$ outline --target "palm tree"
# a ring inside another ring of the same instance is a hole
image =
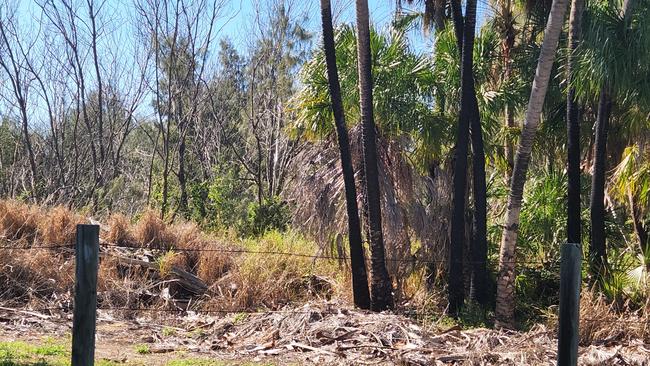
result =
[[[584,6],[584,0],[572,0],[569,24],[569,35],[568,42],[569,54],[567,60],[567,83],[569,87],[567,94],[567,164],[568,186],[567,211],[567,243],[581,243],[581,228],[580,185],[580,115],[579,106],[577,102],[575,88],[571,86],[571,82],[573,75],[574,53],[575,53],[579,42],[581,31],[582,14]]]
[[[606,240],[605,231],[605,211],[604,198],[607,151],[606,149],[609,126],[609,121],[612,108],[612,99],[607,86],[604,86],[599,96],[597,119],[595,125],[594,161],[591,185],[592,187],[590,199],[590,221],[591,221],[589,254],[591,261],[591,273],[597,278],[601,278],[605,273],[605,269],[607,265]]]
[[[621,163],[616,168],[613,175],[614,188],[614,192],[619,200],[628,203],[629,207],[634,231],[637,237],[642,260],[647,272],[650,272],[650,228],[644,220],[650,207],[650,194],[647,193],[650,186],[650,149],[648,145],[647,137],[641,137],[639,141],[626,148],[623,154]],[[646,122],[640,127],[646,130],[650,128],[650,120],[645,116],[640,117]],[[635,137],[639,137],[638,133]]]
[[[595,134],[594,155],[590,204],[590,220],[591,224],[589,253],[591,272],[594,277],[601,280],[607,269],[607,258],[605,224],[605,192],[607,161],[607,143],[611,112],[616,96],[629,92],[634,83],[635,65],[628,69],[618,67],[621,60],[630,66],[639,61],[634,59],[634,52],[620,52],[620,45],[609,46],[618,35],[627,33],[629,21],[633,7],[633,1],[625,0],[619,12],[608,7],[603,10],[596,8],[596,17],[600,18],[593,26],[600,28],[593,30],[592,47],[602,50],[599,55],[604,67],[599,77],[600,85],[597,117],[594,130]],[[645,44],[642,48],[623,40],[624,47],[637,51],[646,49]],[[610,34],[612,29],[622,29],[624,31],[617,34]],[[627,58],[622,60],[617,56],[622,54]],[[607,42],[604,47],[601,42]],[[622,69],[622,74],[617,73]],[[630,41],[638,41],[638,38]]]
[[[516,34],[515,27],[515,18],[513,12],[513,5],[511,0],[498,1],[499,9],[499,14],[497,24],[502,40],[501,46],[503,59],[503,82],[507,84],[510,82],[513,69],[513,55]],[[511,135],[510,131],[516,127],[514,108],[511,104],[506,104],[504,111],[504,117],[506,130],[505,155],[507,165],[506,172],[506,179],[509,181],[514,163],[514,148],[510,137]]]
[[[355,184],[354,171],[350,149],[348,133],[345,121],[336,61],[334,34],[331,15],[331,5],[330,0],[321,0],[321,13],[323,33],[323,46],[325,55],[329,87],[341,158],[341,165],[344,182],[348,223],[350,253],[354,301],[355,305],[362,309],[370,309],[370,300],[364,256],[357,202],[357,196]]]
[[[474,152],[482,171],[482,183],[480,176],[474,174],[474,185],[478,187],[483,200],[480,206],[483,216],[482,223],[478,219],[480,232],[474,233],[482,236],[473,241],[472,259],[476,259],[478,263],[484,263],[484,256],[482,261],[481,254],[487,255],[486,245],[485,204],[485,173],[482,137],[480,133],[480,121],[474,83],[473,66],[473,52],[475,28],[476,0],[468,0],[465,19],[463,20],[459,1],[452,1],[453,21],[461,58],[461,87],[460,112],[457,130],[455,152],[453,192],[453,203],[451,227],[450,256],[450,262],[448,274],[448,294],[450,313],[457,315],[464,302],[464,294],[463,267],[462,263],[465,234],[465,198],[467,183],[467,161],[470,124],[472,125]],[[472,271],[472,279],[481,281],[477,278],[478,271]],[[481,243],[485,243],[485,252],[480,247]],[[480,215],[475,215],[475,221]]]
[[[563,27],[568,0],[554,0],[545,29],[543,41],[538,62],[517,151],[511,180],[500,251],[496,306],[496,325],[499,327],[514,328],[515,263],[515,255],[519,221],[523,195],[523,191],[535,135],[539,123],[557,47]]]
[[[357,42],[359,85],[363,148],[363,168],[365,180],[366,200],[366,214],[368,225],[368,237],[370,242],[371,258],[371,310],[380,311],[393,307],[392,286],[385,264],[385,253],[382,230],[379,182],[378,172],[375,125],[373,118],[372,83],[370,38],[369,13],[367,0],[356,0]]]
[[[487,306],[489,299],[489,280],[487,266],[488,247],[487,236],[487,192],[484,145],[482,129],[475,89],[473,91],[471,110],[472,117],[470,127],[472,148],[473,186],[474,209],[473,216],[473,230],[471,244],[471,256],[472,264],[471,268],[470,299],[483,306]]]

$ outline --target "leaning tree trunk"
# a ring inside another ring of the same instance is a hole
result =
[[[464,301],[463,250],[465,243],[465,210],[466,206],[465,197],[467,186],[467,162],[470,122],[473,118],[477,118],[473,109],[475,97],[473,70],[473,48],[476,4],[476,0],[467,0],[466,21],[463,21],[459,1],[452,1],[454,25],[461,54],[461,89],[460,112],[457,130],[454,168],[453,189],[453,202],[451,228],[450,253],[450,261],[448,273],[448,292],[449,310],[451,314],[458,315]]]
[[[567,242],[581,244],[581,199],[580,178],[581,174],[580,167],[580,112],[578,103],[575,96],[575,89],[571,84],[573,76],[574,62],[574,54],[577,48],[581,34],[581,29],[582,15],[584,4],[584,0],[572,0],[571,11],[569,23],[569,36],[568,40],[569,52],[567,60],[567,83],[569,87],[567,95],[567,162],[568,187],[567,208]]]
[[[331,0],[321,0],[321,11],[323,34],[323,44],[326,61],[329,88],[341,159],[341,166],[344,181],[348,222],[348,230],[354,303],[360,309],[370,309],[370,297],[362,243],[361,231],[353,166],[348,135],[343,108],[336,59],[334,33],[331,15]]]
[[[554,0],[546,26],[535,76],[516,155],[511,181],[500,251],[499,268],[497,283],[496,316],[496,327],[514,328],[515,277],[515,264],[516,246],[524,186],[534,140],[541,114],[546,94],[560,34],[562,31],[568,0]]]
[[[363,166],[365,173],[365,180],[367,207],[368,237],[370,242],[371,258],[371,310],[380,311],[393,307],[392,286],[385,263],[385,253],[381,221],[381,213],[375,126],[373,116],[372,83],[369,17],[368,0],[356,0],[357,31],[357,42],[359,87],[363,148]]]
[[[590,269],[593,277],[600,280],[606,273],[607,260],[606,249],[605,224],[605,207],[604,202],[607,149],[606,145],[609,126],[609,121],[612,105],[612,100],[607,90],[607,86],[604,86],[600,93],[598,109],[598,114],[595,129],[594,161],[593,165],[592,186],[590,201],[590,215],[591,225],[589,254],[590,258]]]

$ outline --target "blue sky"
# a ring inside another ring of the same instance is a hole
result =
[[[102,35],[99,43],[108,42],[100,46],[112,50],[115,62],[128,67],[130,62],[134,67],[133,61],[137,42],[134,38],[137,32],[138,23],[134,9],[134,0],[106,0],[102,13],[109,23],[105,25],[108,32]],[[256,38],[253,32],[260,32],[255,26],[257,9],[269,9],[269,4],[279,0],[222,0],[225,5],[217,25],[215,39],[228,38],[243,54]],[[34,0],[0,0],[17,6],[16,17],[25,33],[31,38],[37,36],[39,18],[42,14]],[[312,46],[318,46],[320,36],[320,6],[318,0],[283,0],[287,3],[292,4],[297,8],[291,13],[306,17],[305,27],[314,35]],[[378,28],[382,28],[390,22],[395,11],[395,0],[368,0],[371,22]],[[335,23],[355,23],[355,11],[354,0],[332,0]],[[409,38],[414,49],[418,52],[428,53],[433,50],[433,35],[423,35],[421,31],[415,29]],[[489,12],[489,0],[478,0],[478,30]],[[33,100],[38,107],[31,110],[34,115],[44,115],[44,110],[39,100]],[[80,17],[86,17],[85,9],[80,9]],[[92,80],[94,74],[88,73],[88,80]],[[0,115],[4,106],[0,100]],[[47,33],[52,29],[40,29]]]
[[[246,29],[255,18],[256,6],[272,0],[231,0],[227,12],[230,15],[225,17],[221,35],[227,37],[237,45],[245,44],[247,39]],[[380,29],[390,22],[396,9],[396,0],[368,0],[371,19],[372,23]],[[320,33],[320,6],[318,0],[297,0],[298,10],[308,16],[307,27],[317,37]],[[355,0],[331,0],[333,9],[335,23],[353,23],[355,19]],[[411,35],[410,39],[413,45],[418,51],[425,52],[430,49],[433,41],[431,36],[424,36],[418,31]],[[489,0],[479,0],[477,8],[477,31],[484,22],[490,11]]]

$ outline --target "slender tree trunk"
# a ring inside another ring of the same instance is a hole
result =
[[[595,279],[599,279],[606,274],[607,259],[606,248],[605,223],[605,183],[606,179],[607,139],[609,127],[609,121],[612,105],[611,97],[608,92],[608,88],[606,85],[601,91],[599,99],[598,113],[595,130],[594,158],[592,180],[592,188],[590,200],[590,215],[591,225],[589,254],[590,256],[591,272]]]
[[[480,115],[472,71],[472,91],[470,125],[472,149],[473,185],[474,213],[473,211],[473,232],[471,246],[471,252],[472,266],[470,288],[470,299],[485,307],[489,301],[489,279],[487,267],[487,194],[484,145]],[[476,0],[472,6],[472,13],[467,12],[465,21],[466,33],[465,37],[471,38],[473,49],[476,17]]]
[[[177,111],[176,109],[177,117],[177,125],[179,129],[179,140],[178,151],[179,167],[178,176],[180,196],[179,199],[179,204],[177,209],[183,216],[187,214],[188,210],[187,176],[186,173],[186,138],[189,121],[187,119],[184,113],[183,102],[183,98],[179,96]]]
[[[506,180],[509,184],[512,174],[512,172],[514,165],[515,149],[511,140],[511,131],[516,127],[516,123],[514,118],[513,107],[506,105],[504,109],[504,117],[507,129],[505,149],[506,169]]]
[[[471,254],[472,264],[470,292],[470,299],[485,307],[489,302],[490,284],[487,267],[487,194],[484,145],[479,111],[475,91],[472,100],[472,112],[470,128],[473,157],[472,163],[473,171],[473,195],[474,201],[473,224],[473,232],[471,246]]]
[[[544,102],[560,35],[562,32],[568,0],[554,0],[546,26],[535,76],[516,155],[514,168],[510,184],[510,190],[505,218],[500,251],[499,270],[497,282],[496,317],[496,327],[514,328],[515,275],[516,246],[524,186],[532,149]]]
[[[30,168],[30,188],[31,190],[30,195],[35,201],[38,196],[36,184],[37,176],[37,168],[36,164],[35,155],[33,149],[29,132],[26,105],[26,101],[22,100],[19,104],[20,104],[22,124],[22,131],[29,160]]]
[[[187,178],[185,165],[186,155],[186,144],[185,137],[181,136],[179,143],[178,151],[179,161],[179,170],[178,177],[180,194],[178,210],[183,217],[188,211],[188,203],[187,182]]]
[[[452,1],[454,28],[457,35],[461,59],[461,84],[460,113],[456,135],[456,147],[454,163],[454,181],[451,224],[451,233],[448,280],[447,278],[448,290],[449,312],[457,316],[465,300],[465,286],[463,278],[463,249],[465,245],[465,194],[467,190],[467,157],[469,150],[469,129],[473,111],[473,100],[474,82],[472,53],[474,45],[474,30],[469,28],[474,26],[474,21],[476,14],[476,0],[468,0],[466,9],[467,19],[463,20],[459,1]]]
[[[98,90],[97,93],[98,103],[97,110],[98,136],[100,159],[101,163],[104,164],[105,162],[104,136],[103,129],[103,87],[97,49],[97,42],[98,36],[96,26],[96,14],[93,7],[94,3],[92,0],[87,0],[87,4],[89,8],[89,16],[91,23],[91,42],[93,57],[93,62],[95,70],[95,75],[97,79],[97,86]]]
[[[645,228],[643,222],[642,214],[635,197],[633,193],[628,189],[628,198],[631,212],[631,216],[633,221],[633,226],[638,239],[641,252],[643,255],[645,263],[644,263],[648,271],[650,271],[650,261],[647,259],[650,254],[650,247],[649,234],[648,229]]]
[[[613,103],[609,85],[605,82],[600,92],[597,118],[595,129],[594,160],[591,187],[592,189],[590,199],[590,218],[591,224],[589,253],[590,259],[590,270],[593,277],[600,282],[607,273],[607,258],[605,228],[605,194],[607,147],[607,142],[609,127],[609,121]],[[633,3],[629,0],[624,0],[620,15],[628,22]]]
[[[385,264],[385,251],[382,231],[380,197],[375,125],[373,117],[372,81],[369,19],[368,0],[356,0],[358,66],[360,103],[363,143],[364,164],[366,189],[368,231],[371,253],[371,310],[380,311],[393,307],[392,285]]]
[[[503,82],[507,84],[510,80],[512,72],[512,56],[511,56],[515,41],[514,20],[512,13],[512,5],[510,0],[506,0],[501,9],[504,24],[503,29],[502,50],[504,66],[503,78]],[[506,181],[509,182],[514,164],[515,149],[512,140],[512,131],[516,126],[514,108],[512,105],[507,104],[504,108],[504,116],[506,131],[505,151],[506,167]]]
[[[351,156],[348,132],[346,126],[341,96],[340,86],[336,61],[334,32],[331,15],[331,5],[330,0],[321,0],[321,11],[323,34],[323,44],[327,68],[329,86],[341,160],[341,166],[344,181],[348,222],[348,229],[352,278],[354,302],[357,307],[364,309],[370,309],[370,297],[362,241],[353,165]]]
[[[580,177],[581,173],[580,168],[581,151],[580,146],[580,109],[575,96],[575,88],[570,86],[572,81],[574,65],[574,54],[578,46],[581,35],[581,29],[582,15],[584,4],[584,0],[572,0],[569,22],[569,34],[568,43],[569,53],[567,61],[567,82],[570,87],[567,96],[567,164],[568,186],[567,209],[567,242],[581,244],[581,186]]]

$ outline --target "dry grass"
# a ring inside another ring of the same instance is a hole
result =
[[[327,298],[333,296],[338,288],[330,278],[336,278],[337,268],[336,263],[304,257],[267,254],[265,252],[285,252],[301,254],[314,254],[317,248],[315,243],[307,241],[296,234],[288,233],[283,234],[275,233],[269,233],[263,237],[256,240],[243,243],[246,249],[257,253],[250,253],[235,257],[233,270],[223,277],[213,285],[214,291],[222,295],[229,301],[211,305],[214,307],[230,306],[232,308],[253,308],[262,306],[273,310],[290,303],[303,301],[308,298],[321,297]]]
[[[59,206],[52,209],[42,216],[45,222],[41,222],[39,226],[43,241],[49,245],[53,245],[74,246],[76,233],[76,225],[84,222],[84,220],[78,215],[63,206]]]
[[[175,246],[175,238],[173,233],[169,232],[166,224],[159,217],[157,213],[152,210],[149,210],[145,212],[137,223],[134,229],[134,236],[137,243],[144,247],[152,249],[159,249],[168,250]]]
[[[16,249],[9,251],[0,257],[0,294],[0,298],[13,304],[44,303],[50,303],[54,302],[64,306],[68,299],[74,285],[74,260],[65,256],[46,249],[31,249],[29,255],[25,255],[25,250]]]
[[[109,228],[106,234],[105,238],[108,242],[123,246],[134,246],[136,241],[133,233],[131,229],[131,224],[128,218],[122,214],[117,213],[111,215],[108,220],[108,224]]]
[[[349,286],[349,273],[339,271],[336,263],[320,260],[314,261],[310,258],[269,254],[239,253],[241,249],[264,252],[285,252],[312,255],[317,253],[319,246],[294,233],[270,233],[259,239],[243,241],[230,233],[222,233],[217,236],[206,235],[193,223],[165,224],[154,211],[146,211],[134,225],[125,215],[113,214],[106,219],[107,228],[100,233],[104,242],[133,248],[120,251],[120,255],[131,255],[137,259],[147,257],[158,264],[159,270],[122,264],[110,257],[101,257],[98,276],[98,297],[102,306],[158,306],[167,301],[162,292],[166,291],[175,299],[192,299],[193,308],[205,307],[214,309],[269,308],[275,309],[290,303],[320,297],[328,298],[340,294],[347,294]],[[0,262],[0,299],[25,304],[35,299],[49,302],[54,294],[70,294],[74,283],[74,259],[69,250],[20,250],[14,250],[2,256]],[[84,221],[81,216],[63,207],[48,208],[32,206],[15,201],[0,201],[0,229],[9,246],[28,247],[34,245],[74,245],[75,225]],[[206,298],[194,297],[175,282],[171,273],[172,267],[187,271],[199,277],[209,288]]]
[[[42,212],[37,206],[31,206],[15,200],[0,200],[0,231],[6,238],[14,240],[22,239],[26,239],[31,243],[37,235],[39,223],[42,222]]]
[[[594,289],[583,291],[581,298],[580,321],[580,344],[585,345],[616,342],[623,340],[638,339],[644,339],[645,342],[650,342],[650,303],[647,303],[645,307],[635,311],[628,309],[622,312],[617,310],[604,296],[599,294]]]

